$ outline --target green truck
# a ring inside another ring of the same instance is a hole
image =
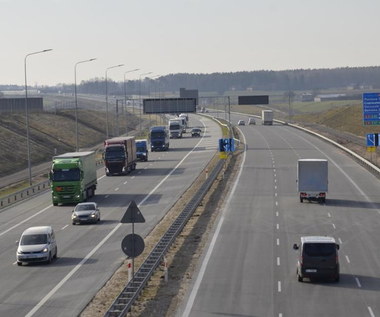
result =
[[[69,203],[78,203],[84,201],[88,198],[94,196],[97,184],[97,179],[95,155],[95,151],[88,151],[84,152],[72,152],[52,157],[53,159],[51,170],[49,174],[53,205]]]

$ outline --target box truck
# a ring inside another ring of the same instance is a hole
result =
[[[272,125],[273,123],[273,111],[271,110],[262,110],[262,124],[265,125]]]
[[[49,174],[53,205],[68,203],[78,203],[83,201],[90,197],[94,196],[97,184],[96,163],[94,151],[88,151],[84,152],[72,152],[52,157],[53,159],[51,170]]]
[[[322,203],[326,202],[326,196],[328,189],[328,161],[324,159],[298,159],[297,174],[297,181],[298,191],[301,204],[304,200],[313,201],[318,201]]]
[[[168,125],[170,136],[170,138],[182,138],[183,128],[183,124],[182,119],[178,119],[170,119]]]
[[[105,166],[106,176],[114,175],[118,175],[125,174],[131,171],[136,169],[136,163],[137,159],[136,152],[135,136],[129,136],[127,137],[117,137],[105,140],[104,143],[104,150],[103,157]]]

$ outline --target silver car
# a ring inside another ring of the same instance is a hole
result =
[[[23,232],[18,246],[16,255],[17,259],[17,263],[20,267],[23,263],[39,262],[43,262],[50,263],[52,260],[57,258],[57,246],[54,232],[51,226],[40,226],[36,227],[31,227],[27,229]]]
[[[73,225],[77,224],[86,223],[96,223],[100,221],[100,211],[96,203],[94,202],[86,202],[82,203],[78,203],[72,213],[71,220],[72,218],[72,223]]]

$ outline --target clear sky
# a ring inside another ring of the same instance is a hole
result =
[[[376,66],[380,65],[380,0],[182,0],[0,0],[0,19],[1,37],[0,60],[0,84],[24,84],[24,59],[27,54],[45,49],[52,48],[50,52],[27,57],[27,70],[28,84],[51,85],[74,82],[74,66],[76,62],[97,57],[96,61],[77,65],[77,81],[105,77],[106,68],[120,64],[126,66],[108,70],[108,78],[121,82],[128,70],[139,68],[137,72],[126,74],[126,79],[138,79],[141,73],[152,72],[151,76],[164,75],[172,73],[202,73],[268,70]]]

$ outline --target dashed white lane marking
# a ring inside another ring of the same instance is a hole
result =
[[[154,164],[150,163],[149,166],[152,166]]]
[[[281,292],[281,281],[278,281],[278,292]]]
[[[278,237],[276,241],[277,246],[281,245],[280,244],[280,241]]]
[[[343,243],[341,239],[342,238],[338,238],[339,243],[342,244]]]
[[[276,229],[279,230],[279,224],[276,224]]]
[[[115,191],[118,191],[119,189],[119,187],[115,188]]]
[[[276,215],[277,218],[279,216],[279,212],[277,210]]]
[[[370,306],[367,307],[371,317],[375,317],[375,316]]]
[[[333,228],[336,229],[336,227],[334,223],[332,223]]]
[[[277,266],[280,266],[280,257],[277,257]]]
[[[275,197],[277,197],[277,192],[275,192]]]
[[[274,179],[274,182],[277,183],[277,179]]]
[[[149,168],[147,167],[147,166],[143,168],[145,169]],[[141,173],[140,171],[139,174]]]
[[[106,195],[105,198],[108,198],[109,196],[110,195]]]
[[[276,200],[275,205],[278,206],[278,202]]]
[[[362,287],[360,282],[358,278],[356,277],[355,276],[355,280],[359,288],[361,288]]]
[[[124,185],[127,184],[127,180],[126,182],[125,180]]]
[[[277,185],[274,186],[275,190],[277,190]]]
[[[136,176],[132,176],[131,179],[134,179],[135,177]],[[140,173],[141,173],[141,172],[140,171]]]
[[[279,317],[283,317],[283,314],[281,313],[279,313]]]
[[[350,260],[348,256],[346,255],[345,257],[347,262],[350,263]]]
[[[329,218],[331,218],[331,214],[329,213],[327,214]]]
[[[60,229],[63,230],[69,226],[67,225],[65,225],[65,226]]]

